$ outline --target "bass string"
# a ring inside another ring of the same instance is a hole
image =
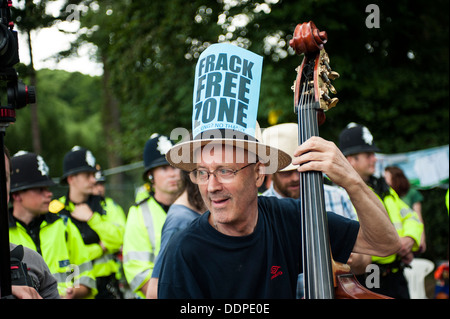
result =
[[[321,181],[321,174],[316,173],[300,174],[301,182],[301,194],[303,213],[301,214],[303,229],[303,244],[305,248],[302,253],[303,257],[308,263],[304,262],[305,286],[305,294],[306,298],[315,294],[315,292],[320,291],[319,295],[326,295],[330,285],[331,277],[324,285],[322,280],[315,280],[314,277],[318,275],[313,273],[317,265],[328,265],[327,260],[322,260],[322,256],[326,256],[327,252],[319,250],[328,249],[328,245],[324,245],[320,244],[321,238],[318,233],[327,233],[326,223],[320,214],[309,214],[312,212],[316,212],[324,210],[323,191]],[[299,133],[299,144],[301,144],[311,137],[318,135],[318,128],[317,113],[314,102],[314,92],[313,87],[304,81],[302,88],[302,92],[298,107]],[[330,269],[326,266],[324,272],[319,275],[322,279],[326,279],[326,273],[330,273]],[[313,228],[321,225],[326,226],[313,232]]]

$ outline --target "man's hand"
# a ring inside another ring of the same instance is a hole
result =
[[[83,204],[77,204],[75,207],[75,208],[71,214],[72,217],[80,221],[86,222],[89,221],[93,214],[93,212],[90,208],[86,203],[81,203]]]
[[[85,297],[89,294],[91,290],[87,287],[83,285],[78,286],[80,287],[68,287],[66,290],[66,295],[61,297],[64,299],[80,299]]]
[[[12,294],[19,299],[43,299],[39,294],[34,288],[28,286],[24,286],[12,285]]]
[[[299,165],[298,170],[299,172],[312,171],[320,171],[327,175],[334,183],[345,188],[346,186],[355,184],[361,178],[335,144],[320,137],[313,136],[301,145],[296,148],[292,162],[295,165]]]
[[[401,237],[400,240],[401,244],[401,248],[398,252],[398,254],[401,258],[403,262],[407,264],[411,263],[411,262],[414,257],[413,253],[412,252],[412,248],[415,242],[411,237]]]

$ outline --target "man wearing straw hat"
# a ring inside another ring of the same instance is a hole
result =
[[[200,192],[209,210],[185,229],[174,236],[168,246],[160,275],[158,293],[159,298],[295,298],[298,273],[302,272],[301,237],[301,224],[298,200],[269,197],[258,197],[258,188],[263,183],[264,175],[286,167],[291,161],[291,155],[295,156],[292,162],[300,172],[312,170],[323,172],[348,192],[357,211],[360,223],[328,213],[329,234],[335,261],[346,262],[352,251],[369,254],[386,255],[399,249],[399,239],[383,207],[333,143],[314,137],[298,147],[294,154],[288,154],[275,148],[260,143],[256,121],[262,65],[262,58],[246,50],[227,44],[215,44],[202,53],[197,64],[194,90],[193,129],[193,140],[178,143],[165,155],[171,165],[190,172],[191,180],[199,185]]]

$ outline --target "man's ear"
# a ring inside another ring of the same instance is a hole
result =
[[[261,162],[259,162],[255,165],[257,165],[257,171],[256,185],[258,188],[261,187],[264,181],[265,176],[266,168]]]
[[[10,194],[13,196],[11,196],[14,202],[15,200],[16,202],[21,200],[20,192],[21,191]]]

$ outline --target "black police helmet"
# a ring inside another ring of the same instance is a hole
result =
[[[60,181],[62,184],[66,184],[68,176],[83,172],[96,172],[96,160],[91,151],[79,146],[74,146],[70,151],[65,154],[63,162],[63,175]]]
[[[95,178],[97,183],[105,183],[106,181],[106,179],[103,171],[99,165],[97,163],[96,168],[97,170],[95,174]]]
[[[340,133],[339,138],[339,147],[341,151],[345,156],[359,153],[368,152],[378,152],[380,151],[373,141],[373,137],[369,130],[364,126],[353,122],[348,124],[346,128]]]
[[[144,162],[144,170],[143,177],[144,181],[148,181],[148,176],[147,178],[148,171],[159,166],[170,165],[166,159],[165,155],[168,151],[173,145],[170,139],[166,136],[155,133],[147,141],[144,148],[143,158]]]
[[[49,176],[49,168],[42,157],[33,153],[31,153],[20,151],[11,158],[11,187],[10,192],[12,193],[23,190],[34,188],[55,186],[55,184]]]

